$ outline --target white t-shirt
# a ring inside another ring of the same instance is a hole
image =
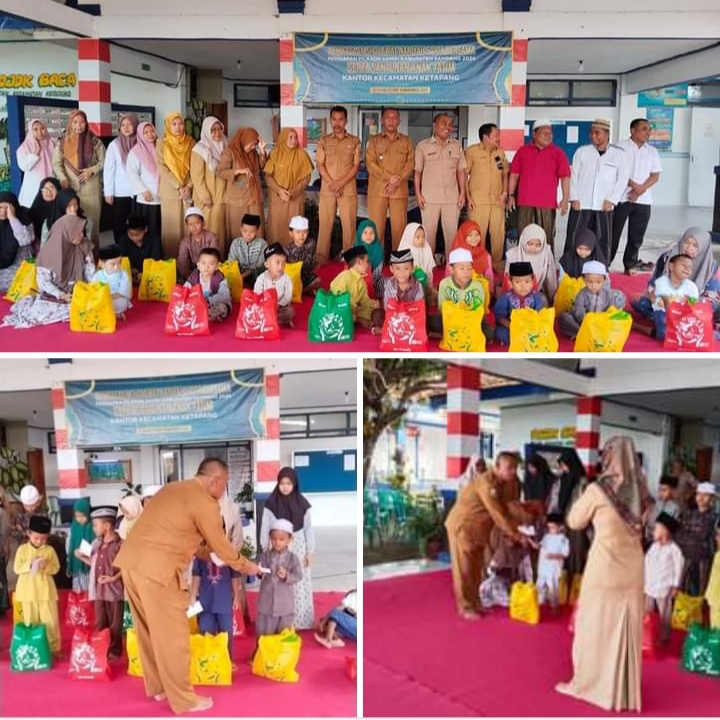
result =
[[[653,598],[662,598],[667,596],[674,587],[679,587],[681,582],[684,564],[683,554],[675,542],[671,542],[666,545],[654,542],[649,549],[645,557],[644,573],[645,583],[644,593]]]
[[[551,555],[559,554],[566,558],[569,554],[569,542],[567,537],[562,533],[553,534],[547,533],[543,538],[540,545],[540,552],[538,564],[538,581],[551,579],[552,580],[558,580],[561,574],[564,561],[555,559],[550,559],[546,556]]]
[[[357,611],[357,591],[350,591],[342,601],[342,605],[347,609],[351,610],[356,613]]]
[[[657,149],[648,143],[638,147],[634,141],[629,139],[618,143],[619,147],[623,148],[627,154],[630,161],[630,180],[642,184],[647,180],[651,173],[662,172],[660,157]],[[636,200],[636,204],[652,205],[652,189],[648,189]],[[629,187],[622,198],[622,202],[628,201]]]
[[[663,275],[655,281],[655,295],[656,299],[653,305],[654,309],[661,310],[665,309],[659,302],[659,298],[672,301],[682,301],[688,298],[698,299],[699,295],[698,289],[694,282],[688,279],[683,280],[679,287],[674,287],[671,282],[669,276]]]

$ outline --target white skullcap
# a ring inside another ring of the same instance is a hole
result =
[[[307,217],[296,215],[291,218],[289,224],[289,229],[302,230],[309,230],[309,222]]]
[[[31,485],[26,485],[21,489],[20,496],[21,503],[24,505],[32,505],[36,503],[40,498],[40,494],[36,487]]]
[[[534,121],[533,122],[533,131],[538,129],[541,127],[547,126],[552,127],[552,122],[548,119],[538,119]]]
[[[158,493],[162,489],[163,485],[149,485],[144,487],[141,494],[142,499],[152,497]]]
[[[289,520],[281,519],[275,519],[271,524],[270,531],[276,530],[283,531],[287,533],[292,536],[294,533],[294,529],[293,525]]]
[[[712,495],[716,495],[716,489],[714,484],[709,482],[703,482],[698,485],[697,489],[697,493],[707,494]]]
[[[608,274],[607,270],[604,264],[601,262],[593,260],[584,263],[582,269],[582,274],[594,274],[598,275],[607,276]]]
[[[195,215],[200,216],[205,221],[205,216],[202,210],[198,207],[192,206],[185,211],[184,215],[184,219],[186,219],[190,216]]]
[[[472,255],[470,251],[464,248],[457,248],[450,253],[449,258],[449,264],[452,265],[456,263],[468,262],[472,264]]]

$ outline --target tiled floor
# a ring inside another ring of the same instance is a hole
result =
[[[413,560],[387,563],[368,566],[364,567],[363,580],[365,582],[425,573],[446,570],[451,566],[448,563],[424,559]]]

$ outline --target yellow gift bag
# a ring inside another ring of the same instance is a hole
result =
[[[228,284],[233,302],[240,302],[243,289],[243,278],[240,270],[238,261],[227,261],[219,264],[218,269],[223,273]]]
[[[574,278],[565,273],[558,286],[554,300],[554,307],[556,315],[571,311],[574,305],[577,294],[585,287],[584,277]]]
[[[481,328],[482,319],[484,314],[484,308],[471,309],[446,301],[441,306],[443,330],[443,336],[439,346],[441,349],[456,352],[485,352],[486,346],[486,340]]]
[[[6,299],[12,302],[16,302],[23,297],[30,294],[39,294],[39,289],[36,280],[36,266],[34,260],[24,260],[18,268],[5,296]]]
[[[510,325],[510,337],[509,352],[537,353],[544,352],[555,353],[558,349],[558,341],[554,331],[555,308],[546,308],[539,311],[528,308],[512,310]]]
[[[572,577],[572,581],[569,592],[568,600],[568,604],[573,605],[577,603],[579,599],[582,581],[582,574],[574,574]]]
[[[132,300],[133,286],[133,281],[132,270],[129,259],[126,255],[121,258],[121,269],[126,273],[128,280],[128,285],[130,292],[130,297]]]
[[[143,672],[139,655],[138,643],[135,628],[128,628],[126,635],[126,649],[128,657],[128,675],[135,677],[143,677]]]
[[[486,313],[489,308],[490,300],[490,294],[489,281],[485,276],[480,274],[473,270],[472,274],[472,278],[480,282],[483,288],[484,296],[484,308]]]
[[[301,275],[303,261],[298,261],[300,262],[286,264],[285,269],[286,274],[290,277],[292,284],[293,291],[292,292],[292,303],[302,303],[302,293],[303,289]]]
[[[558,601],[559,605],[567,605],[569,596],[568,575],[567,571],[563,571],[559,579],[558,590]]]
[[[99,282],[86,283],[80,281],[74,285],[70,307],[70,330],[77,332],[114,333],[116,328],[116,318],[112,303],[110,288],[107,284]]]
[[[14,592],[12,595],[13,619],[13,625],[19,624],[23,622],[23,616],[22,603],[14,598]]]
[[[196,685],[231,685],[232,677],[232,667],[228,649],[228,634],[224,632],[216,635],[207,635],[193,634],[190,638],[191,662],[191,684]]]
[[[176,283],[176,259],[162,260],[145,259],[143,263],[143,271],[138,294],[139,300],[169,302],[171,293]]]
[[[703,602],[703,597],[699,597],[691,596],[680,591],[675,597],[671,619],[671,627],[674,629],[687,631],[693,623],[697,623],[702,624],[703,620],[702,612]]]
[[[574,348],[575,352],[622,352],[631,330],[632,324],[632,318],[630,314],[611,306],[607,311],[601,313],[591,312],[586,313],[577,335]]]
[[[284,630],[279,634],[259,637],[258,648],[253,661],[252,672],[256,675],[281,682],[296,682],[300,679],[296,669],[299,659],[302,642],[300,637],[292,630]]]
[[[534,583],[525,583],[517,582],[512,585],[510,597],[510,603],[509,610],[511,619],[530,624],[538,624],[540,617],[539,605],[538,601],[537,590]]]

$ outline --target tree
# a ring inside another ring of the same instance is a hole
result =
[[[411,402],[427,392],[446,390],[446,364],[428,359],[394,359],[370,358],[364,360],[363,370],[364,402],[363,432],[364,446],[364,486],[367,481],[375,445],[384,430],[398,422],[405,414]]]

